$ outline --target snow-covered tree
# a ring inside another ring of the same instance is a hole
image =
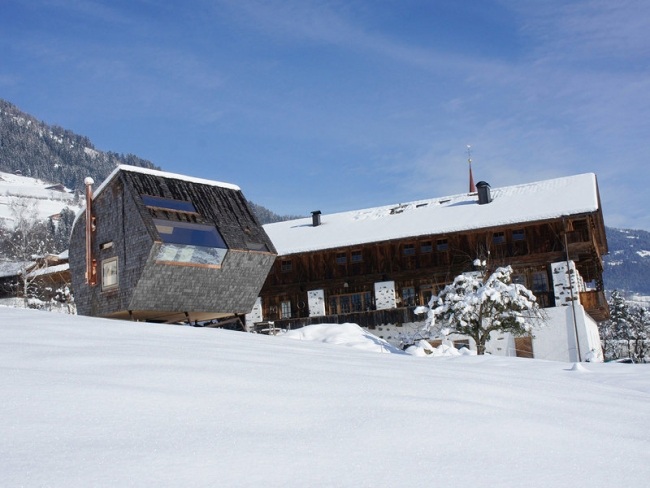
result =
[[[33,298],[38,295],[37,276],[35,272],[38,268],[37,258],[53,251],[53,240],[46,223],[38,220],[37,202],[33,200],[16,199],[10,203],[11,219],[13,223],[13,228],[4,232],[0,247],[4,255],[9,259],[20,264],[20,281],[17,285],[17,294],[23,297],[27,305],[28,298]]]
[[[622,357],[629,357],[636,362],[646,362],[650,355],[650,313],[647,309],[629,304],[618,290],[614,290],[608,301],[610,313],[610,319],[599,324],[601,339],[604,346],[606,359],[618,359]]]
[[[477,354],[484,354],[486,344],[493,332],[508,332],[517,336],[531,333],[533,327],[543,322],[543,317],[533,293],[524,286],[511,281],[512,268],[508,266],[499,268],[489,275],[484,271],[459,275],[436,296],[433,296],[429,304],[427,327],[433,332],[449,334],[459,334],[471,337],[476,342]]]

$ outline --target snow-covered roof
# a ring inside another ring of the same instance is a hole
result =
[[[69,270],[69,263],[64,263],[58,265],[41,268],[30,271],[27,276],[31,278],[53,274],[64,272]]]
[[[264,228],[280,255],[351,246],[403,238],[440,234],[538,221],[579,214],[594,212],[599,209],[599,202],[596,175],[592,173],[578,175],[500,188],[491,188],[492,203],[479,205],[476,193],[464,194],[333,214],[321,214],[321,225],[313,227],[312,217],[264,225]]]
[[[21,274],[26,268],[33,264],[31,261],[24,261],[16,262],[8,261],[0,262],[0,278],[5,278],[17,276]]]
[[[94,190],[93,198],[96,198],[120,171],[125,171],[152,175],[166,178],[179,180],[206,185],[217,186],[234,190],[241,190],[238,186],[233,184],[199,178],[183,175],[162,171],[127,165],[118,165],[108,177]]]

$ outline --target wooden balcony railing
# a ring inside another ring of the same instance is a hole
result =
[[[609,319],[609,307],[605,295],[603,291],[596,290],[592,291],[580,292],[580,303],[591,316],[597,321],[603,321]]]

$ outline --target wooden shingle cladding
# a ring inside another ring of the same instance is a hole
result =
[[[251,212],[241,191],[235,187],[205,184],[160,172],[142,172],[122,167],[96,193],[92,206],[96,229],[93,233],[93,256],[96,260],[99,283],[91,287],[85,281],[85,215],[80,215],[73,229],[70,246],[70,262],[77,305],[80,314],[88,315],[158,321],[205,320],[250,312],[266,276],[275,259],[275,248]],[[145,204],[143,195],[191,203],[204,227],[216,228],[227,247],[218,266],[204,265],[191,262],[162,262],[159,258],[162,242],[154,219],[155,211]],[[118,286],[102,286],[102,267],[108,263],[112,268],[117,261]]]
[[[511,225],[444,234],[431,234],[341,248],[323,249],[280,256],[269,274],[261,293],[264,317],[280,326],[296,327],[322,319],[308,316],[307,291],[323,289],[326,313],[331,318],[336,313],[335,306],[340,310],[339,302],[331,297],[370,293],[374,295],[375,283],[394,280],[397,306],[413,309],[415,305],[424,305],[433,294],[459,274],[474,269],[473,262],[478,257],[488,258],[490,268],[506,265],[512,265],[517,280],[534,291],[543,306],[554,306],[554,299],[549,264],[568,259],[575,260],[578,269],[585,281],[593,282],[602,296],[602,257],[607,251],[602,212],[596,212],[536,222],[516,223]],[[373,306],[364,310],[353,310],[367,326],[373,325]],[[279,313],[281,303],[287,301],[292,303],[292,320],[282,320]],[[352,320],[352,315],[335,320]]]

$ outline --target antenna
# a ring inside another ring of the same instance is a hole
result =
[[[471,147],[470,145],[467,145],[467,149],[469,168],[469,192],[472,193],[476,193],[477,190],[475,185],[474,182],[472,170]]]

